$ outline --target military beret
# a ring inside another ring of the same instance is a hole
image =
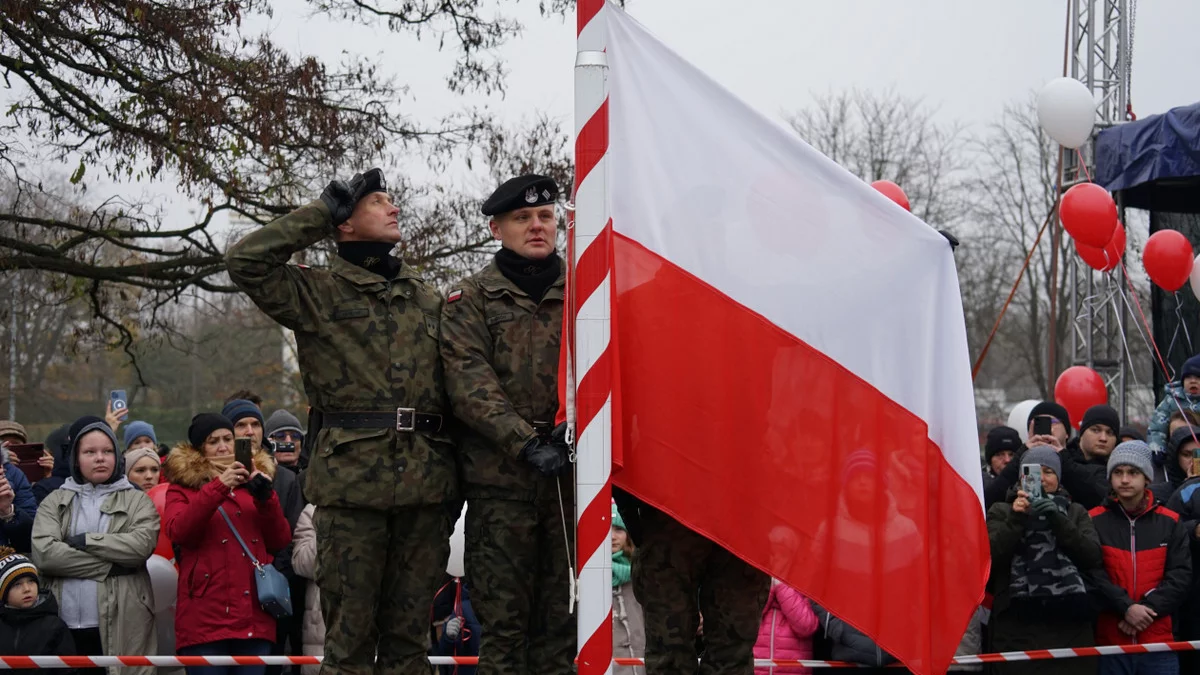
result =
[[[499,186],[483,204],[481,208],[483,215],[492,216],[523,208],[551,204],[556,201],[559,191],[557,184],[552,178],[535,174],[529,174],[510,179]]]
[[[350,186],[353,193],[354,202],[356,203],[369,194],[377,192],[387,192],[386,182],[381,170],[377,168],[373,168],[361,174],[357,174],[351,179]]]

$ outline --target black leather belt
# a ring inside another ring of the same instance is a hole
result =
[[[350,429],[368,429],[393,428],[401,432],[422,432],[435,433],[441,431],[443,426],[443,415],[421,413],[412,408],[399,408],[393,411],[378,412],[374,411],[330,412],[323,412],[322,426]]]

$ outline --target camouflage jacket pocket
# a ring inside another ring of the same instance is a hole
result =
[[[337,507],[386,509],[392,507],[395,478],[393,474],[392,437],[388,429],[344,429],[335,427],[322,429],[319,434],[314,455],[305,476],[305,494],[310,502],[320,507],[331,506]]]
[[[361,440],[381,437],[387,434],[388,429],[383,428],[349,429],[332,427],[322,429],[318,441],[318,457],[329,457],[336,454],[342,454],[354,443]]]

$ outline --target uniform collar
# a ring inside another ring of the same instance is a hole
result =
[[[330,267],[331,271],[336,275],[342,277],[356,286],[365,287],[376,285],[384,285],[389,281],[385,277],[369,271],[334,254]],[[423,280],[423,278],[416,270],[406,263],[402,262],[402,266],[394,280],[408,279]]]
[[[502,273],[494,259],[493,259],[483,271],[478,280],[479,285],[483,290],[491,292],[507,291],[514,295],[532,300],[533,299]],[[561,264],[559,276],[550,287],[543,299],[562,299],[566,276],[566,264]]]

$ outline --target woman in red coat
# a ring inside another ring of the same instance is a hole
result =
[[[268,655],[276,633],[275,620],[258,604],[253,566],[217,509],[222,507],[255,557],[263,566],[272,563],[272,555],[290,543],[290,528],[271,483],[275,468],[268,454],[258,451],[251,468],[234,461],[233,423],[219,414],[203,413],[194,417],[188,433],[189,443],[175,447],[165,462],[172,481],[167,497],[166,530],[179,551],[179,575],[176,620],[177,652],[182,655]],[[188,675],[262,675],[266,667],[188,667]]]

